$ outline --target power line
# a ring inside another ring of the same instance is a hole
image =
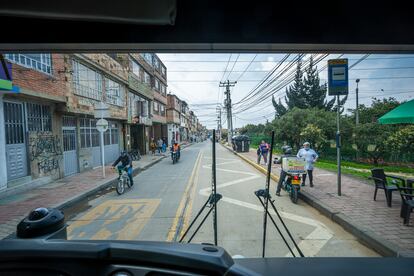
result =
[[[252,97],[253,97],[255,91],[268,80],[273,73],[277,71],[277,70],[283,63],[285,61],[289,58],[290,54],[286,54],[282,60],[272,68],[266,76],[245,96],[240,100],[234,104],[235,106],[247,100]]]
[[[293,81],[295,72],[295,70],[292,70],[285,78],[281,80],[281,83],[275,86],[274,86],[269,90],[262,96],[250,104],[250,106],[245,107],[238,111],[238,113],[240,113],[252,108],[252,107],[272,94],[283,88]],[[329,55],[327,54],[326,54],[316,59],[314,65],[316,65],[322,60]],[[306,67],[310,59],[306,60],[303,65]],[[288,71],[283,71],[281,75],[277,76],[279,77]],[[292,63],[289,68],[292,67]],[[285,79],[289,78],[287,81]],[[305,70],[306,68],[302,69]]]
[[[376,67],[368,68],[357,68],[353,70],[356,71],[362,71],[367,70],[367,71],[371,70],[375,71],[376,70],[391,70],[414,69],[414,67],[412,66],[408,66],[402,67],[382,67],[374,68]],[[170,70],[169,73],[183,72],[196,73],[218,73],[223,72],[225,71],[215,70]],[[247,73],[245,72],[252,73],[261,73],[270,72],[267,70],[244,70],[242,71],[233,71],[233,73],[241,73],[239,72]]]
[[[365,59],[367,59],[367,57],[371,54],[367,54],[365,55],[359,59],[348,68],[348,70],[350,70]],[[319,74],[319,73],[327,67],[327,64],[321,68],[318,72],[318,76]],[[342,57],[345,54],[341,54],[338,58]],[[277,100],[281,98],[281,96],[277,98]]]
[[[247,72],[247,70],[254,61],[258,55],[259,54],[256,54],[251,61],[247,66],[240,76],[235,80],[238,81],[239,81],[242,76]]]
[[[220,80],[220,83],[222,81],[224,77],[228,67],[230,61],[232,56],[232,54],[230,54],[229,58],[226,65],[225,70]]]
[[[164,60],[161,62],[171,62],[190,63],[197,62],[201,63],[205,62],[206,63],[222,63],[227,61],[225,60]],[[376,57],[370,58],[367,60],[380,60],[407,59],[414,59],[414,56],[406,56],[402,57]],[[257,60],[252,63],[270,63],[279,62],[280,60],[271,61],[263,60]],[[237,61],[240,63],[249,63],[252,61]],[[359,60],[359,58],[348,58],[348,60]]]
[[[240,55],[241,54],[238,54],[236,59],[235,62],[234,62],[232,67],[229,73],[225,79],[229,79],[231,74],[232,73],[235,66]]]

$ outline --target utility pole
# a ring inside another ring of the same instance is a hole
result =
[[[360,125],[359,124],[359,98],[358,91],[359,93],[358,84],[360,80],[361,79],[356,79],[356,107],[355,112],[356,122],[356,126]],[[356,159],[358,162],[359,158],[359,152],[360,151],[356,150]],[[357,140],[357,137],[353,137],[356,138]]]
[[[359,90],[358,88],[358,84],[360,80],[361,79],[356,79],[356,86],[357,84],[356,89],[356,114],[355,112],[356,118],[356,125],[360,124],[359,123],[359,104],[358,100],[359,102],[358,95]]]
[[[337,175],[337,182],[338,196],[341,196],[341,143],[340,124],[340,102],[339,95],[337,95],[337,131],[336,135],[337,153],[337,166],[338,170]]]
[[[217,106],[216,111],[218,113],[217,116],[217,127],[218,135],[218,139],[221,140],[221,131],[222,127],[221,118],[221,107],[219,106]]]
[[[228,143],[231,144],[231,140],[233,135],[233,132],[232,115],[231,106],[230,87],[234,87],[237,82],[238,81],[232,82],[231,83],[228,79],[226,82],[220,82],[219,88],[220,87],[226,87],[225,96],[226,94],[225,105],[227,113],[228,133]]]

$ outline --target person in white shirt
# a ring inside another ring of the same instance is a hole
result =
[[[314,163],[317,161],[318,157],[317,153],[312,149],[310,147],[310,143],[306,141],[303,145],[303,148],[298,151],[297,156],[299,158],[304,158],[306,161],[305,169],[307,170],[307,174],[309,175],[310,187],[313,187],[313,173]],[[302,186],[305,186],[306,174],[303,174],[302,180]]]

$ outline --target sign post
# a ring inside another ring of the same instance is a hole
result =
[[[338,196],[341,196],[341,145],[340,122],[340,95],[348,95],[348,59],[335,59],[333,60],[328,60],[328,96],[337,96],[337,129],[336,138],[337,158],[337,162],[338,172],[337,176]]]
[[[101,155],[102,167],[102,173],[104,179],[105,177],[105,171],[104,140],[104,132],[108,130],[108,121],[103,118],[105,117],[109,117],[109,108],[103,103],[101,101],[99,105],[95,107],[95,117],[100,118],[97,122],[96,125],[97,130],[100,132]]]

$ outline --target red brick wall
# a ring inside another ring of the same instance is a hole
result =
[[[66,87],[65,84],[65,66],[64,55],[60,54],[52,54],[52,75],[48,75],[48,74],[13,63],[12,64],[12,68],[13,84],[20,87],[21,89],[25,89],[36,92],[40,92],[46,94],[56,96],[64,96]]]

